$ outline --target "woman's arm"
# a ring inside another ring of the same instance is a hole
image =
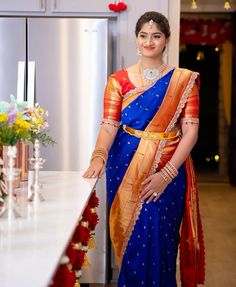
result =
[[[109,151],[118,131],[120,123],[120,119],[122,102],[123,98],[120,84],[115,75],[111,75],[108,80],[104,95],[104,115],[101,127],[98,135],[94,152],[91,160],[90,165],[83,175],[84,177],[89,178],[101,177],[105,171],[105,162]]]
[[[177,170],[183,164],[189,155],[197,140],[198,132],[198,124],[192,124],[182,123],[182,132],[183,136],[178,145],[170,161],[174,166]],[[167,186],[169,184],[162,178],[161,171],[151,175],[143,182],[143,189],[140,195],[141,199],[144,200],[148,199],[147,202],[148,203],[153,200],[156,201]],[[154,193],[159,194],[156,197]]]
[[[99,147],[103,147],[108,153],[115,138],[118,131],[118,128],[114,126],[107,124],[102,124],[100,129],[96,143],[96,145],[95,149]],[[104,174],[105,170],[105,164],[102,158],[100,157],[97,157],[93,158],[90,164],[90,165],[83,175],[83,177],[87,178],[91,178],[100,177]]]
[[[170,161],[174,166],[177,169],[185,162],[195,144],[196,144],[198,136],[198,130],[199,126],[200,125],[196,124],[183,123],[182,126],[182,133],[183,137],[179,143],[177,148],[172,157]]]

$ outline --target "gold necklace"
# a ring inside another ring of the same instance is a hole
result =
[[[145,81],[148,84],[152,84],[161,78],[161,76],[167,65],[163,63],[158,69],[156,68],[147,68],[143,69],[141,65],[141,63],[139,63],[141,77],[143,82]]]

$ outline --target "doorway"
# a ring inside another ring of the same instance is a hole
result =
[[[227,121],[227,108],[225,104],[225,93],[224,89],[225,83],[224,78],[226,77],[222,71],[223,63],[222,59],[225,59],[226,50],[225,43],[232,42],[232,22],[228,14],[225,19],[223,15],[215,15],[209,14],[195,15],[183,14],[181,17],[180,51],[179,62],[180,67],[186,68],[200,73],[200,112],[199,116],[200,120],[199,133],[198,141],[192,152],[192,156],[194,161],[198,176],[204,180],[217,181],[228,181],[229,142],[229,124]]]
[[[219,52],[215,51],[215,47],[206,45],[205,46],[199,45],[186,45],[180,52],[180,66],[200,73],[200,111],[199,118],[200,122],[199,131],[199,136],[198,141],[192,152],[192,156],[197,170],[205,172],[217,173],[219,164],[219,152],[218,129],[218,120],[219,116],[218,101],[219,79]]]

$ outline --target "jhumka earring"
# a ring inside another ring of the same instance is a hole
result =
[[[136,51],[137,49],[137,55],[139,56],[143,55],[142,54],[139,48],[137,46]]]

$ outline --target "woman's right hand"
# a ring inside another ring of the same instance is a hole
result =
[[[105,171],[105,165],[103,159],[99,157],[95,157],[90,164],[90,165],[83,175],[83,177],[87,178],[91,178],[102,177]]]

